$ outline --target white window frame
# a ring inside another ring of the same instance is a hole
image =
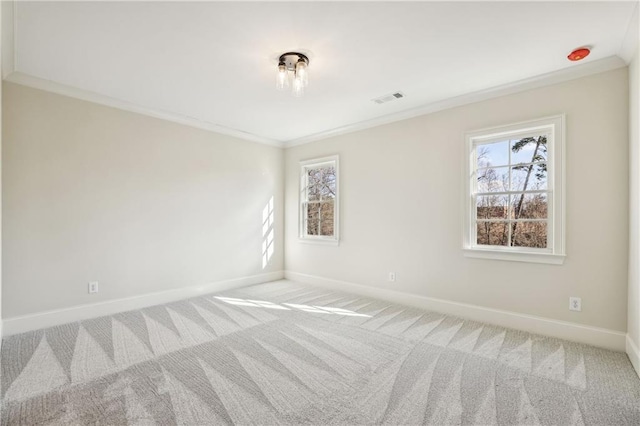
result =
[[[339,173],[339,159],[338,155],[334,155],[321,158],[313,159],[300,162],[300,173],[299,178],[300,182],[299,195],[299,241],[307,243],[312,243],[334,245],[339,245],[339,211],[340,180]],[[308,235],[306,232],[306,221],[307,217],[305,209],[305,203],[307,202],[308,170],[322,167],[330,165],[333,166],[336,172],[336,190],[334,202],[334,236]]]
[[[562,264],[566,256],[565,249],[565,114],[469,132],[465,134],[466,144],[464,172],[464,219],[463,252],[466,257],[539,263]],[[477,244],[476,216],[477,214],[476,203],[477,181],[476,172],[477,165],[476,146],[501,140],[507,137],[516,137],[537,136],[541,134],[547,134],[547,186],[548,190],[547,237],[547,248],[506,247],[481,245]]]

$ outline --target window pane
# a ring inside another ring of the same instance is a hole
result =
[[[512,245],[516,247],[547,248],[547,222],[514,222],[512,226],[513,240]]]
[[[331,199],[335,198],[336,188],[336,175],[334,166],[310,169],[307,171],[308,181],[307,192],[309,201],[313,201],[325,199]]]
[[[327,167],[324,171],[323,175],[322,186],[320,192],[324,200],[328,199],[332,199],[336,198],[336,171],[335,167]]]
[[[509,178],[508,171],[508,167],[501,167],[499,168],[490,168],[477,170],[478,175],[477,192],[481,193],[492,192],[501,192],[508,191],[508,182]]]
[[[477,167],[491,167],[507,165],[509,164],[509,141],[504,141],[488,144],[478,144],[476,147],[477,163]]]
[[[548,209],[547,196],[546,192],[541,194],[517,194],[511,196],[511,202],[512,210],[511,217],[515,219],[547,219]]]
[[[535,136],[511,141],[511,164],[526,163],[538,162],[547,160],[547,136]]]
[[[478,196],[476,201],[477,219],[506,219],[508,210],[508,201],[509,197],[506,195],[491,195],[489,196]]]
[[[320,213],[321,217],[320,235],[327,236],[334,236],[334,203],[335,202],[331,201],[321,203]]]
[[[477,244],[479,245],[508,246],[508,222],[479,222],[477,224]]]
[[[516,166],[512,167],[511,180],[511,190],[514,191],[541,190],[547,189],[547,163],[539,163],[539,164],[523,166]]]
[[[315,201],[320,199],[320,192],[319,190],[322,177],[322,169],[308,169],[307,172],[308,179],[307,190],[307,196],[309,201]]]
[[[319,218],[320,208],[320,203],[311,203],[307,205],[307,235],[318,235]]]

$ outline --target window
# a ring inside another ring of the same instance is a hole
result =
[[[464,246],[466,256],[510,260],[561,264],[564,259],[564,216],[563,179],[564,115],[474,132],[467,134],[466,208]]]
[[[300,238],[305,241],[337,244],[338,238],[338,156],[334,156],[319,159],[301,162],[300,181]]]

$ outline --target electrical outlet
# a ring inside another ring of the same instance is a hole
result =
[[[394,282],[396,280],[396,276],[395,272],[389,272],[388,280],[391,282]]]
[[[577,297],[570,297],[569,300],[569,310],[576,311],[581,311],[581,298]]]
[[[98,282],[96,281],[92,281],[94,282],[89,282],[88,287],[88,291],[90,294],[97,293],[98,293],[99,289]]]

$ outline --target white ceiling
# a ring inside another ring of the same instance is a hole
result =
[[[607,2],[393,3],[349,3],[327,2],[260,3],[74,2],[19,2],[15,11],[15,71],[102,95],[154,110],[184,116],[273,141],[291,141],[470,93],[576,66],[565,58],[572,49],[585,45],[593,46],[592,53],[583,63],[620,54],[635,2]],[[275,72],[278,54],[291,50],[306,52],[310,58],[310,86],[302,99],[275,90]],[[378,106],[370,99],[401,90],[406,98]]]

